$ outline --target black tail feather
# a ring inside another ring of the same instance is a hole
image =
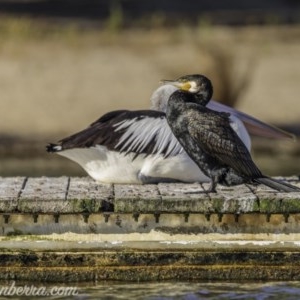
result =
[[[49,143],[46,147],[46,151],[50,153],[53,153],[58,152],[62,150],[62,147],[60,145],[52,143]]]
[[[282,181],[267,177],[263,177],[261,178],[256,178],[254,181],[265,185],[278,191],[287,192],[300,192],[300,188],[298,187]]]

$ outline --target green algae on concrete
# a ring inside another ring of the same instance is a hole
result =
[[[15,211],[17,210],[18,203],[18,199],[20,195],[22,189],[25,183],[26,178],[24,177],[0,177],[0,212],[4,212],[5,213]]]
[[[189,280],[193,279],[210,280],[247,280],[251,279],[262,280],[299,280],[300,255],[299,251],[258,251],[236,250],[232,251],[223,249],[200,251],[190,250],[142,251],[135,250],[129,251],[122,251],[110,249],[105,251],[47,252],[32,251],[12,252],[0,251],[1,267],[0,280],[18,280],[37,281],[60,282],[86,281],[109,280],[134,281],[165,280]]]
[[[154,212],[161,211],[162,200],[158,190],[157,185],[127,185],[116,184],[114,187],[114,211],[120,213],[149,213]]]
[[[72,178],[66,177],[52,178],[48,177],[32,178],[17,177],[5,178],[0,178],[0,212],[6,213],[11,212],[16,212],[37,214],[42,213],[64,214],[75,213],[87,213],[110,212],[139,214],[140,213],[200,213],[207,214],[216,213],[223,214],[230,213],[235,214],[260,212],[269,214],[280,213],[300,213],[300,193],[280,193],[261,185],[255,186],[241,185],[233,187],[217,186],[217,193],[206,193],[202,191],[207,188],[207,184],[189,184],[179,183],[151,185],[124,185],[100,184],[87,177],[76,177]]]
[[[70,179],[68,188],[66,194],[66,200],[70,202],[72,206],[72,212],[86,212],[90,213],[111,210],[113,209],[113,184],[102,184],[96,182],[90,178],[86,177],[72,177]]]

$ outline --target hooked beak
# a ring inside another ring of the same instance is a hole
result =
[[[159,82],[163,85],[172,85],[178,88],[179,89],[186,91],[190,91],[188,90],[192,87],[191,86],[190,82],[186,81],[188,82],[182,82],[174,80],[162,80]]]

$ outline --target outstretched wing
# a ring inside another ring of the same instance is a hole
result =
[[[261,121],[254,117],[228,106],[212,100],[208,103],[207,107],[213,110],[220,112],[227,112],[241,120],[244,124],[250,134],[262,137],[272,138],[276,139],[284,138],[288,138],[295,139],[295,136],[293,134],[274,126]]]
[[[261,173],[252,160],[251,155],[242,141],[231,127],[230,124],[229,114],[225,113],[217,113],[204,107],[199,109],[192,105],[191,104],[188,113],[189,118],[188,129],[189,133],[191,136],[201,149],[214,158],[220,163],[231,167],[239,173],[249,177],[262,175]]]
[[[175,155],[184,151],[175,137],[167,123],[164,113],[158,111],[148,110],[129,111],[127,110],[120,110],[107,113],[100,118],[85,129],[59,141],[58,145],[52,144],[52,148],[58,151],[75,148],[81,148],[92,147],[98,145],[106,146],[109,150],[113,150],[128,154],[128,153],[143,154],[147,155],[154,154],[161,154],[165,156],[170,156]]]
[[[122,133],[115,147],[119,151],[128,153],[133,152],[138,154],[143,153],[148,155],[153,154],[162,154],[165,156],[171,156],[176,155],[184,151],[183,149],[173,134],[168,124],[164,113],[150,110],[141,115],[140,111],[138,118],[125,118],[114,125],[114,131],[118,133],[122,131]]]

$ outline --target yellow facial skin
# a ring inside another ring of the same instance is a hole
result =
[[[183,82],[179,81],[169,80],[161,80],[161,83],[164,84],[169,84],[174,86],[180,89],[185,91],[189,91],[192,86],[190,82],[188,81]]]

